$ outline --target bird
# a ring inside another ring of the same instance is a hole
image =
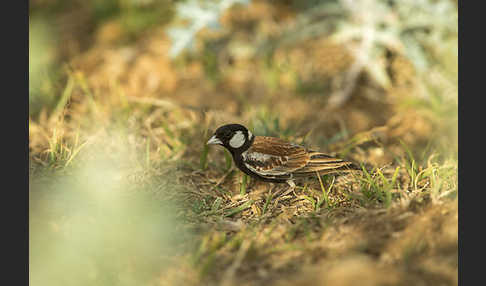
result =
[[[206,144],[209,145],[220,145],[227,149],[231,154],[234,162],[238,169],[251,177],[261,181],[275,183],[287,183],[290,187],[286,193],[293,191],[296,186],[294,180],[297,178],[314,176],[315,174],[321,175],[333,173],[354,171],[361,170],[355,163],[334,157],[276,137],[262,136],[256,136],[243,125],[234,123],[220,126],[209,139]]]

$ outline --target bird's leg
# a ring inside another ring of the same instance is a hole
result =
[[[294,181],[290,179],[286,181],[287,183],[288,184],[289,184],[291,190],[293,191],[295,189],[296,185]]]
[[[289,186],[289,188],[282,194],[278,194],[282,191],[281,190],[277,191],[276,194],[273,195],[272,198],[275,199],[274,204],[276,206],[281,198],[285,196],[294,191],[294,190],[296,186],[292,179],[291,181],[290,179],[286,181]]]
[[[292,180],[290,179],[286,181],[289,186],[289,189],[282,194],[281,196],[284,196],[294,191],[296,186],[295,182]]]
[[[272,186],[269,191],[269,193],[267,199],[270,199],[270,201],[273,197],[274,199],[275,194],[272,192],[275,190],[276,186],[276,184],[272,183],[271,182]]]

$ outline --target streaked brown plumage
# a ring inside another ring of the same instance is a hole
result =
[[[286,182],[294,187],[293,179],[298,177],[315,176],[317,171],[320,175],[334,173],[351,171],[360,169],[357,165],[349,161],[342,160],[317,151],[309,150],[302,146],[275,137],[259,136],[255,136],[243,126],[238,124],[231,124],[219,127],[215,133],[207,143],[222,145],[231,152],[235,163],[238,168],[245,173],[253,177],[264,181],[281,183]]]
[[[320,175],[359,169],[354,163],[340,159],[332,157],[326,154],[320,152],[309,150],[302,146],[288,142],[279,138],[262,136],[255,136],[253,143],[249,149],[242,153],[246,163],[251,165],[259,174],[267,174],[261,176],[276,179],[290,179],[293,177],[314,176],[317,170]],[[265,160],[257,160],[257,156],[251,154],[265,154],[270,156],[259,155],[260,158],[265,157],[269,159]]]

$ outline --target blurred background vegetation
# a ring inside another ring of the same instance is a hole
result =
[[[146,285],[224,285],[242,285],[234,273],[237,267],[253,286],[263,283],[276,274],[294,269],[296,261],[290,261],[273,272],[255,262],[251,270],[241,266],[238,253],[246,251],[261,259],[259,251],[272,244],[270,240],[245,246],[248,232],[204,232],[192,224],[213,225],[222,210],[232,210],[231,222],[215,223],[220,227],[233,229],[239,220],[252,221],[261,209],[279,217],[282,208],[269,210],[268,198],[240,200],[242,179],[230,169],[230,160],[222,150],[211,151],[203,145],[213,130],[223,123],[237,122],[245,125],[259,135],[277,136],[355,160],[373,171],[358,187],[359,199],[350,193],[347,201],[363,206],[397,207],[414,200],[438,202],[446,197],[454,200],[457,196],[458,0],[267,0],[29,0],[29,123],[31,263],[32,285]],[[416,285],[443,282],[457,284],[456,252],[449,249],[458,243],[446,222],[443,232],[430,234],[434,239],[393,247],[404,248],[398,260],[416,270],[382,268],[399,280],[387,280],[368,268],[372,261],[352,258],[350,263],[373,276],[371,284]],[[313,214],[342,209],[338,201],[321,208],[322,199],[306,194],[304,209]],[[303,228],[315,228],[314,222],[307,222],[284,229],[284,249]],[[98,198],[105,190],[126,193],[147,193],[130,205],[130,198]],[[452,264],[433,270],[427,268],[443,255],[452,255]],[[325,281],[336,285],[350,285],[336,269]],[[184,271],[164,270],[173,261],[163,255],[173,248],[170,257],[184,257],[176,264]],[[457,214],[457,209],[448,205],[443,213]],[[390,255],[383,246],[379,252],[388,260]],[[390,215],[389,222],[398,223],[398,215]],[[43,262],[48,257],[55,257],[46,267]],[[73,274],[77,283],[66,277],[65,273]],[[418,253],[435,259],[424,261]],[[183,240],[192,242],[172,248]],[[306,268],[305,273],[315,274],[313,268]],[[417,228],[425,231],[428,221]],[[215,259],[229,263],[225,267]],[[267,222],[257,227],[270,227]],[[73,239],[87,235],[85,240]]]
[[[114,87],[127,96],[158,98],[173,98],[177,101],[198,101],[203,96],[205,107],[227,104],[221,96],[234,97],[240,110],[255,97],[274,99],[277,94],[291,94],[295,97],[321,101],[326,108],[349,106],[358,107],[367,112],[364,103],[349,104],[352,97],[361,98],[377,106],[383,105],[382,115],[366,115],[376,121],[368,125],[382,125],[391,114],[386,114],[390,107],[414,106],[416,110],[425,108],[442,120],[454,119],[457,93],[457,3],[453,1],[340,1],[336,0],[314,1],[126,1],[119,0],[99,1],[44,1],[30,1],[30,41],[29,90],[30,116],[35,119],[43,111],[48,114],[61,109],[75,97],[76,89],[68,80],[75,72],[92,91],[94,96],[107,91],[111,94]],[[199,94],[190,99],[182,94],[190,93],[195,85],[199,85]],[[452,132],[456,128],[444,128]]]

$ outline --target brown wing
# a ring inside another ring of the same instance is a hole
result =
[[[310,157],[307,151],[304,147],[294,144],[288,142],[278,138],[262,136],[256,136],[252,146],[247,151],[242,154],[247,168],[258,173],[262,176],[275,178],[276,177],[290,177],[292,172],[305,166],[309,160]]]
[[[245,164],[250,170],[255,171],[262,176],[272,178],[290,178],[293,176],[305,176],[314,175],[317,170],[321,175],[331,173],[360,169],[351,162],[329,156],[323,153],[308,150],[304,147],[296,144],[290,143],[284,140],[274,137],[256,136],[252,146],[244,153]]]

